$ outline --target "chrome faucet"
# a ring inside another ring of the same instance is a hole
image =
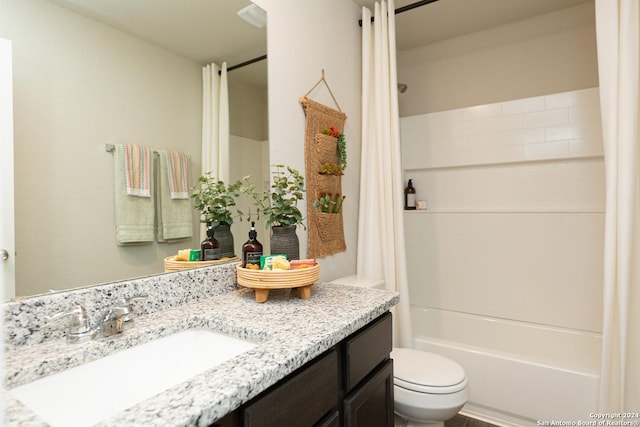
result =
[[[64,317],[70,317],[66,341],[69,343],[75,343],[98,338],[106,338],[123,332],[133,326],[133,314],[134,310],[131,301],[147,298],[149,295],[143,294],[128,298],[123,298],[118,300],[117,304],[103,312],[98,321],[95,327],[91,327],[89,318],[86,309],[81,305],[76,303],[70,310],[54,314],[47,319],[50,321],[56,320]]]
[[[134,308],[131,303],[135,301],[144,299],[148,297],[148,294],[141,294],[126,298],[122,298],[118,300],[118,304],[113,308],[122,314],[123,326],[124,330],[130,329],[134,324],[134,317],[133,319]]]

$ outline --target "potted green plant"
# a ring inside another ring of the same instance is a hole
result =
[[[326,213],[337,214],[341,212],[343,202],[346,197],[339,194],[330,194],[321,192],[319,199],[314,202],[313,205],[319,212]]]
[[[234,221],[234,217],[242,218],[243,213],[236,209],[231,209],[236,205],[236,201],[241,193],[241,189],[247,184],[249,176],[228,185],[223,181],[214,177],[211,172],[208,172],[198,178],[198,182],[193,188],[192,197],[194,201],[195,208],[201,212],[201,222],[214,229],[214,235],[220,244],[221,254],[224,257],[234,257],[234,247],[233,236],[230,230],[231,225]]]
[[[329,128],[325,128],[321,133],[330,137],[335,138],[335,151],[331,157],[335,157],[338,163],[334,164],[334,162],[326,163],[328,162],[323,162],[320,172],[321,174],[334,175],[342,175],[347,166],[347,162],[346,139],[344,133],[336,128],[335,126],[330,126]]]
[[[299,224],[306,229],[303,222],[304,219],[301,212],[297,206],[298,202],[304,199],[304,178],[296,169],[280,164],[272,165],[272,182],[270,191],[257,192],[254,185],[243,186],[243,191],[252,198],[256,207],[258,219],[262,215],[265,219],[266,228],[271,227],[271,254],[287,254],[289,259],[299,259],[299,243],[296,233],[296,229]]]

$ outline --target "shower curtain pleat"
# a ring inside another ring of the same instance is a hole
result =
[[[596,0],[596,32],[605,164],[606,196],[603,303],[602,354],[599,399],[599,412],[610,414],[636,412],[640,409],[640,199],[639,98],[640,14],[637,0]]]
[[[384,278],[388,289],[400,292],[400,301],[394,311],[394,345],[411,348],[412,344],[405,248],[403,210],[403,190],[400,154],[400,140],[396,66],[394,4],[392,0],[388,4],[384,1],[375,4],[375,18],[372,30],[370,25],[363,25],[362,76],[362,138],[359,219],[356,271],[358,275],[377,279]],[[371,11],[363,7],[363,23],[371,22]]]
[[[213,63],[206,66],[202,69],[203,85],[202,150],[201,171],[203,175],[210,171],[213,176],[227,183],[229,182],[229,115],[228,96],[227,67],[225,61],[221,68]],[[200,230],[201,239],[207,238],[204,224]]]

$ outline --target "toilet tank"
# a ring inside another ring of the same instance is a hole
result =
[[[385,289],[385,283],[383,279],[376,279],[359,275],[351,275],[336,279],[328,283],[365,287],[377,289]]]

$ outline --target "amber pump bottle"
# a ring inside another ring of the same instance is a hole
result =
[[[405,207],[404,205],[405,210],[416,210],[416,191],[413,185],[412,179],[409,179],[407,186],[404,191],[405,199]]]
[[[214,236],[214,229],[210,227],[207,230],[207,237],[201,244],[201,260],[206,261],[219,260],[221,257],[221,253],[219,243]]]
[[[243,245],[242,249],[243,259],[242,266],[245,267],[250,264],[260,265],[260,258],[263,254],[263,247],[261,243],[257,240],[257,233],[255,229],[255,222],[251,222],[251,228],[249,232],[249,239]]]

